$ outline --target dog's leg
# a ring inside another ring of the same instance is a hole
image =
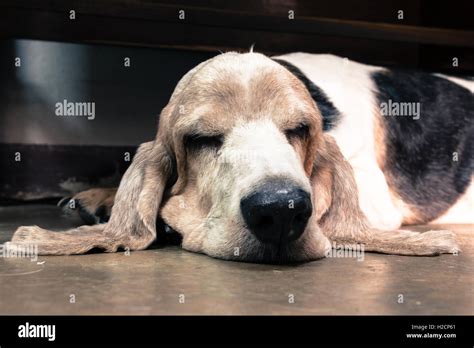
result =
[[[58,204],[66,215],[78,214],[84,222],[91,225],[94,224],[107,222],[110,218],[112,208],[114,204],[117,188],[95,188],[80,192],[72,197],[64,197]]]

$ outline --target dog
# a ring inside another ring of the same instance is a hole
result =
[[[472,222],[472,180],[474,119],[473,82],[459,78],[413,71],[395,70],[361,64],[331,55],[296,53],[271,58],[252,51],[248,53],[224,53],[199,64],[179,81],[168,103],[161,112],[156,139],[141,145],[117,189],[91,189],[72,197],[89,223],[104,222],[60,232],[49,231],[36,226],[24,226],[17,229],[8,245],[10,249],[34,242],[42,255],[82,254],[96,247],[112,253],[119,249],[144,250],[156,239],[158,218],[181,236],[183,249],[222,259],[266,263],[302,262],[324,258],[336,244],[348,249],[363,245],[365,251],[404,255],[435,255],[460,251],[455,236],[450,231],[438,230],[421,233],[400,229],[401,225],[435,222]]]

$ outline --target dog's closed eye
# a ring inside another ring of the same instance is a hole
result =
[[[297,126],[297,127],[290,129],[285,130],[285,134],[289,141],[296,139],[303,139],[307,137],[309,133],[309,127],[306,123],[302,123]]]
[[[198,151],[204,149],[209,149],[218,150],[222,146],[223,142],[223,135],[213,135],[195,134],[191,134],[184,137],[184,143],[187,149],[194,151]]]

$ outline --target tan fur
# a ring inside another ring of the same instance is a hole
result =
[[[385,127],[381,118],[383,117],[380,112],[379,108],[374,108],[374,142],[376,158],[377,163],[382,172],[386,162],[386,131]]]
[[[63,200],[57,205],[64,205],[61,203],[65,202],[63,209],[67,214],[71,214],[73,212],[78,212],[78,208],[85,210],[88,215],[94,216],[97,211],[101,208],[105,209],[104,213],[110,217],[111,210],[114,203],[117,188],[94,188],[84,191],[80,192],[71,198],[75,204],[71,206],[71,199],[67,203]]]
[[[98,209],[102,205],[112,206],[113,202],[117,189],[115,188],[106,188],[102,189],[92,189],[78,193],[74,198],[81,201],[91,210],[89,211],[94,211]]]

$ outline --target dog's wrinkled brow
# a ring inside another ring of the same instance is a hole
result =
[[[177,121],[175,126],[179,130],[179,134],[183,135],[186,134],[204,134],[210,136],[224,134],[230,130],[234,124],[235,118],[229,115],[227,115],[222,111],[220,107],[213,104],[208,104],[204,107],[200,107],[195,110],[190,110],[187,115],[182,115]]]

